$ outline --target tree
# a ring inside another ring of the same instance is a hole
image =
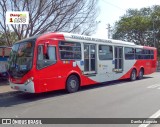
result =
[[[0,45],[6,45],[7,40],[6,39],[6,35],[8,37],[9,41],[10,42],[14,42],[18,41],[18,37],[15,32],[6,31],[6,33],[4,33],[0,34]],[[8,42],[8,46],[11,46],[13,44],[9,44]]]
[[[91,34],[95,31],[96,27],[96,19],[98,12],[97,4],[97,0],[1,0],[0,3],[0,32],[5,35],[6,44],[8,45],[12,45],[13,41],[11,40],[11,36],[8,36],[8,32],[14,32],[18,38],[18,40],[31,36],[49,31],[58,32],[56,31],[67,32],[71,32],[83,34]],[[29,16],[30,20],[28,25],[24,25],[18,24],[20,25],[7,25],[5,22],[5,15],[6,11],[29,11]]]
[[[128,9],[128,10],[124,16],[122,16],[120,20],[115,23],[113,37],[115,39],[119,39],[121,40],[133,42],[137,44],[149,46],[154,46],[158,48],[159,54],[160,54],[160,15],[160,6],[158,5],[156,5],[151,7],[145,8],[141,8],[140,10],[134,9]]]

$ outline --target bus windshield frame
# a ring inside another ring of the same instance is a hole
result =
[[[37,40],[26,40],[21,42],[20,42],[13,45],[10,55],[9,60],[8,71],[11,77],[17,78],[21,78],[22,77],[32,69],[33,65],[34,52],[35,42]]]

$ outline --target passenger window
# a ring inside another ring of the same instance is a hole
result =
[[[81,59],[81,44],[78,42],[66,42],[63,41],[59,42],[59,44],[60,58],[63,60],[77,60]]]
[[[154,51],[152,50],[150,50],[150,58],[153,59],[154,59]]]
[[[134,52],[134,48],[125,47],[125,59],[127,60],[131,60],[135,58]]]
[[[135,49],[136,52],[135,57],[137,59],[144,59],[143,50],[144,49]]]
[[[112,60],[113,58],[113,51],[112,46],[104,45],[99,45],[99,59],[102,60]]]
[[[136,49],[136,59],[154,59],[154,51],[153,50],[143,49]]]

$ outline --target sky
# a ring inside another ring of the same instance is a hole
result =
[[[123,16],[129,8],[135,9],[139,9],[145,7],[149,7],[155,5],[160,5],[160,0],[99,0],[98,5],[100,10],[99,15],[96,20],[101,22],[98,25],[98,27],[96,33],[92,36],[103,38],[108,38],[108,32],[106,28],[107,28],[107,24],[111,24],[109,25],[113,26],[115,22],[119,20],[121,16]]]

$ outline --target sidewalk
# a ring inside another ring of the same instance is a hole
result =
[[[11,89],[7,80],[0,80],[0,98],[3,97],[7,97],[7,96],[19,93],[21,91],[17,91],[13,89]]]
[[[11,89],[9,85],[1,85],[0,88],[0,94],[10,92],[17,91],[12,89]]]

